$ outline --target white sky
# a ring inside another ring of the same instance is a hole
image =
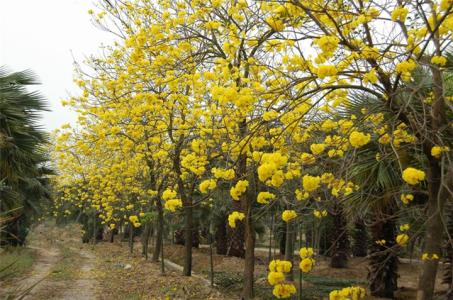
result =
[[[56,129],[63,124],[75,121],[76,115],[67,108],[61,106],[60,100],[80,93],[77,87],[73,82],[73,57],[80,63],[87,56],[98,53],[99,46],[103,43],[108,44],[112,43],[113,36],[95,27],[91,22],[91,18],[87,13],[89,9],[94,7],[93,0],[0,0],[0,66],[6,65],[11,71],[18,71],[31,68],[39,77],[42,85],[36,87],[47,99],[53,111],[44,115],[43,123],[48,130]]]

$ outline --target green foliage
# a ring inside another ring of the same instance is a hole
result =
[[[29,71],[10,73],[0,67],[0,196],[0,214],[6,214],[8,220],[4,225],[2,236],[2,244],[19,245],[24,243],[29,227],[35,216],[39,215],[42,209],[41,203],[50,199],[50,190],[47,175],[52,174],[51,168],[46,167],[47,157],[45,147],[47,136],[38,123],[41,113],[47,109],[44,99],[37,92],[28,92],[27,87],[38,83],[35,76]]]
[[[16,277],[20,276],[29,271],[35,259],[35,255],[32,249],[24,248],[13,248],[7,249],[4,252],[0,253],[0,280],[5,280],[12,279]]]

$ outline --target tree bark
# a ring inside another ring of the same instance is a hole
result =
[[[158,213],[157,218],[157,228],[155,244],[152,259],[153,262],[158,262],[159,260],[160,253],[162,249],[163,239],[163,226],[164,222],[163,215],[163,210],[162,203],[159,197],[156,200],[156,205]]]
[[[441,169],[437,160],[431,157],[429,160],[428,187],[429,198],[427,208],[427,219],[426,224],[424,253],[435,254],[440,255],[444,229],[442,221],[445,202],[447,197],[446,193],[442,193],[441,184]],[[437,276],[438,260],[425,260],[422,265],[422,271],[419,280],[417,295],[417,300],[424,300],[433,299],[436,276]]]
[[[220,255],[226,255],[228,250],[227,231],[227,229],[226,218],[222,217],[218,222],[216,225],[215,239],[216,241],[216,253]]]
[[[254,295],[253,289],[254,279],[254,264],[255,260],[254,256],[255,240],[255,233],[253,225],[251,204],[248,199],[244,199],[245,204],[246,202],[247,213],[245,221],[245,241],[246,245],[245,252],[244,278],[243,294],[242,292],[243,299],[252,299]]]
[[[394,292],[397,288],[398,266],[398,259],[396,254],[392,249],[395,244],[395,239],[396,233],[395,222],[392,218],[395,212],[392,207],[386,207],[384,211],[374,214],[374,222],[371,227],[371,232],[373,241],[378,241],[385,240],[385,245],[381,245],[376,243],[370,244],[370,255],[368,279],[369,280],[371,295],[376,297],[393,298],[394,296]]]
[[[368,240],[367,229],[363,220],[361,219],[357,219],[354,225],[353,241],[353,244],[352,253],[354,257],[366,257],[367,253],[368,244]]]
[[[285,255],[285,259],[286,261],[290,261],[293,266],[294,266],[293,257],[294,259],[294,238],[295,236],[294,225],[292,220],[286,223],[286,236]],[[294,276],[293,271],[294,267],[293,267],[290,272],[286,273],[286,279],[290,281],[294,281]]]
[[[345,219],[342,206],[339,204],[335,205],[333,220],[334,220],[334,233],[332,236],[333,240],[332,251],[332,255],[330,264],[332,268],[346,268],[348,263],[349,239],[346,226],[347,224],[346,219]]]

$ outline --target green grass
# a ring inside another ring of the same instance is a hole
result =
[[[76,253],[67,247],[62,246],[60,249],[62,256],[61,260],[56,264],[51,273],[52,278],[59,280],[66,280],[74,278],[76,276],[75,271],[78,271],[79,263],[80,262]]]
[[[15,248],[9,248],[0,253],[0,280],[9,280],[14,278],[19,277],[24,274],[31,269],[35,259],[35,254],[33,250],[27,248],[17,247]]]
[[[328,296],[329,292],[333,290],[339,290],[346,287],[358,285],[364,287],[368,284],[366,281],[355,280],[351,279],[344,279],[318,276],[307,274],[303,274],[304,281],[305,281],[310,283],[314,285],[313,287],[305,288],[303,290],[304,299],[315,299]],[[298,278],[298,273],[295,277]]]
[[[327,297],[332,290],[339,290],[346,287],[355,286],[359,286],[366,287],[367,282],[365,281],[350,279],[345,279],[321,276],[307,274],[303,274],[303,280],[305,283],[309,283],[310,287],[304,286],[302,292],[302,299],[306,300],[323,299]],[[225,295],[236,295],[240,294],[242,287],[242,274],[235,274],[227,272],[215,272],[215,283],[222,291]],[[266,300],[276,299],[272,294],[273,287],[269,285],[255,286],[255,292],[257,299]],[[295,272],[295,285],[298,290],[298,279],[299,273]]]

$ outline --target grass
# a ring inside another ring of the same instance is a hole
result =
[[[367,282],[357,280],[343,279],[321,276],[307,274],[303,274],[303,278],[304,282],[309,283],[310,287],[303,287],[303,299],[309,300],[326,298],[332,290],[338,290],[346,287],[359,285],[363,287],[366,286]],[[230,293],[235,292],[240,293],[242,286],[242,278],[240,274],[234,274],[226,272],[216,272],[215,277],[215,283],[222,289],[224,293]],[[272,294],[272,287],[269,285],[264,286],[260,285],[255,288],[255,292],[259,299],[275,299]],[[298,272],[295,275],[295,280],[294,284],[298,287]]]
[[[77,275],[75,273],[78,269],[78,261],[79,263],[78,255],[73,251],[67,247],[61,245],[60,249],[62,256],[61,260],[56,264],[51,273],[52,278],[59,280],[68,280],[73,278]]]
[[[22,276],[30,270],[34,262],[35,258],[35,252],[31,249],[19,247],[9,248],[0,253],[0,280],[9,280],[18,277]]]

